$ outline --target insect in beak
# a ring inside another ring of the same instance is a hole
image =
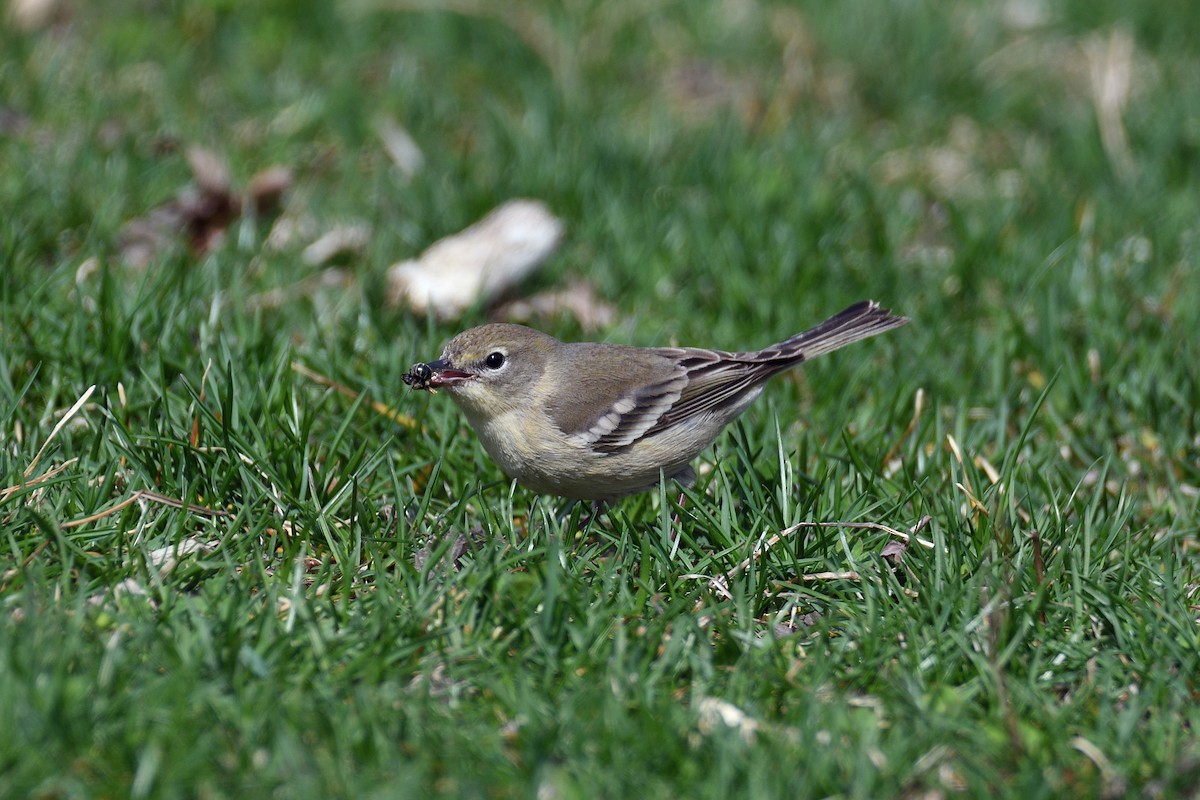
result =
[[[471,373],[452,368],[446,360],[438,360],[430,363],[418,363],[412,366],[407,374],[402,377],[403,382],[416,390],[425,390],[434,393],[437,388],[454,385],[472,377]]]
[[[433,391],[430,383],[433,373],[432,369],[429,364],[421,362],[413,365],[407,373],[402,378],[403,382],[415,390],[424,390]]]

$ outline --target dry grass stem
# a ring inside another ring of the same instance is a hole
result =
[[[228,512],[221,509],[214,509],[187,503],[147,490],[136,490],[128,497],[114,505],[104,510],[80,519],[63,523],[59,526],[64,529],[73,528],[90,523],[111,515],[140,500],[145,500],[209,517],[218,517],[229,516]]]
[[[32,487],[44,482],[57,475],[78,462],[79,458],[72,458],[62,463],[52,467],[42,474],[21,483],[6,487],[0,491],[0,503],[5,502],[12,496],[24,488]]]
[[[316,372],[298,362],[293,361],[291,367],[293,371],[318,384],[332,389],[353,400],[357,400],[360,394],[350,388]],[[416,428],[416,422],[413,418],[397,411],[378,401],[368,400],[367,405],[381,415],[392,421],[409,428]]]
[[[801,529],[814,527],[827,528],[832,527],[841,528],[882,530],[907,542],[914,542],[929,549],[936,547],[933,542],[921,538],[915,535],[931,523],[931,516],[925,515],[906,533],[879,523],[865,522],[804,522],[798,523],[770,537],[748,557],[723,575],[715,577],[697,573],[681,576],[686,578],[707,580],[715,592],[727,599],[731,599],[732,595],[728,588],[728,581],[737,576],[784,538]],[[862,576],[856,571],[827,571],[815,573],[805,573],[800,576],[800,581],[809,582],[828,580],[859,580]]]
[[[23,473],[26,479],[32,474],[48,446],[67,423],[83,406],[95,391],[97,385],[91,385],[63,416],[55,426],[32,460]]]
[[[1089,81],[1103,148],[1118,177],[1127,181],[1135,176],[1136,167],[1123,120],[1124,112],[1132,94],[1133,79],[1134,38],[1125,28],[1115,28],[1106,39],[1090,38],[1084,43],[1084,51],[1089,69]]]
[[[888,452],[882,462],[885,465],[890,463],[896,455],[903,444],[913,433],[925,408],[925,392],[923,388],[918,388],[914,396],[913,409],[913,414],[907,427]]]

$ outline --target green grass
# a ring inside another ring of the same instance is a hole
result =
[[[1200,55],[1200,6],[1183,2],[1010,4],[1041,16],[1023,29],[998,4],[874,3],[519,4],[510,15],[437,10],[441,3],[241,4],[194,0],[102,10],[71,3],[48,28],[0,31],[0,779],[0,797],[935,797],[1194,796],[1200,789],[1200,371]],[[401,375],[482,314],[445,326],[387,306],[385,269],[517,195],[543,199],[567,224],[565,245],[522,294],[583,277],[620,311],[617,325],[589,334],[568,318],[539,323],[560,337],[749,348],[774,342],[866,296],[913,317],[911,325],[780,378],[703,459],[702,479],[680,509],[673,488],[625,500],[590,522],[567,503],[509,487],[446,397],[406,392]],[[209,255],[168,247],[142,272],[121,263],[120,227],[174,196],[190,177],[182,149],[196,143],[221,152],[239,185],[272,163],[296,173],[283,215],[321,232],[353,220],[371,225],[370,245],[341,264],[349,279],[317,290],[298,243],[267,246],[271,220],[240,219]],[[402,121],[425,151],[426,168],[409,180],[392,167],[373,130],[381,114]],[[1131,82],[1122,112],[1103,121],[1089,77],[1105,62]],[[798,523],[872,523],[906,531],[928,515],[929,549],[912,543],[894,566],[886,530]],[[295,363],[361,393],[356,401],[293,369]],[[255,298],[275,288],[295,289],[288,303],[262,306]],[[415,428],[393,423],[372,402],[415,417]],[[1101,132],[1118,120],[1128,148]]]

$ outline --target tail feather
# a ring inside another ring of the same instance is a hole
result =
[[[757,395],[763,383],[772,376],[812,358],[860,340],[906,324],[910,320],[893,314],[873,301],[864,301],[848,308],[814,327],[761,351],[737,353],[682,348],[661,350],[664,355],[677,359],[683,373],[670,376],[669,381],[682,381],[682,388],[673,385],[675,394],[655,410],[660,416],[647,428],[637,430],[637,438],[655,435],[686,419],[703,414],[718,414],[722,425],[742,411]],[[619,441],[617,447],[627,446],[630,441]],[[665,382],[651,387],[660,391]],[[666,396],[664,392],[658,391],[657,397]],[[607,445],[601,440],[598,449]]]
[[[769,357],[775,356],[794,361],[808,360],[833,351],[850,344],[907,324],[910,319],[894,314],[874,301],[863,301],[845,309],[819,324],[780,343],[767,348],[762,354]]]

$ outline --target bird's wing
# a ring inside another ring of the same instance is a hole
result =
[[[686,377],[686,385],[679,397],[640,435],[649,436],[696,416],[716,411],[727,406],[739,404],[744,396],[771,376],[796,363],[797,359],[776,359],[757,353],[736,353],[702,350],[678,349],[676,357]]]
[[[552,422],[572,441],[600,452],[615,452],[640,439],[679,399],[687,388],[688,376],[676,359],[654,351],[610,345],[570,345],[573,351],[566,363],[588,363],[594,367],[586,372],[576,371],[556,382],[553,394],[545,400],[546,411]]]
[[[610,453],[619,451],[670,426],[737,400],[776,370],[766,363],[754,359],[752,354],[737,354],[682,348],[642,350],[636,358],[613,362],[613,374],[592,381],[576,376],[571,397],[560,397],[547,403],[547,410],[553,422],[575,442],[599,452]]]

